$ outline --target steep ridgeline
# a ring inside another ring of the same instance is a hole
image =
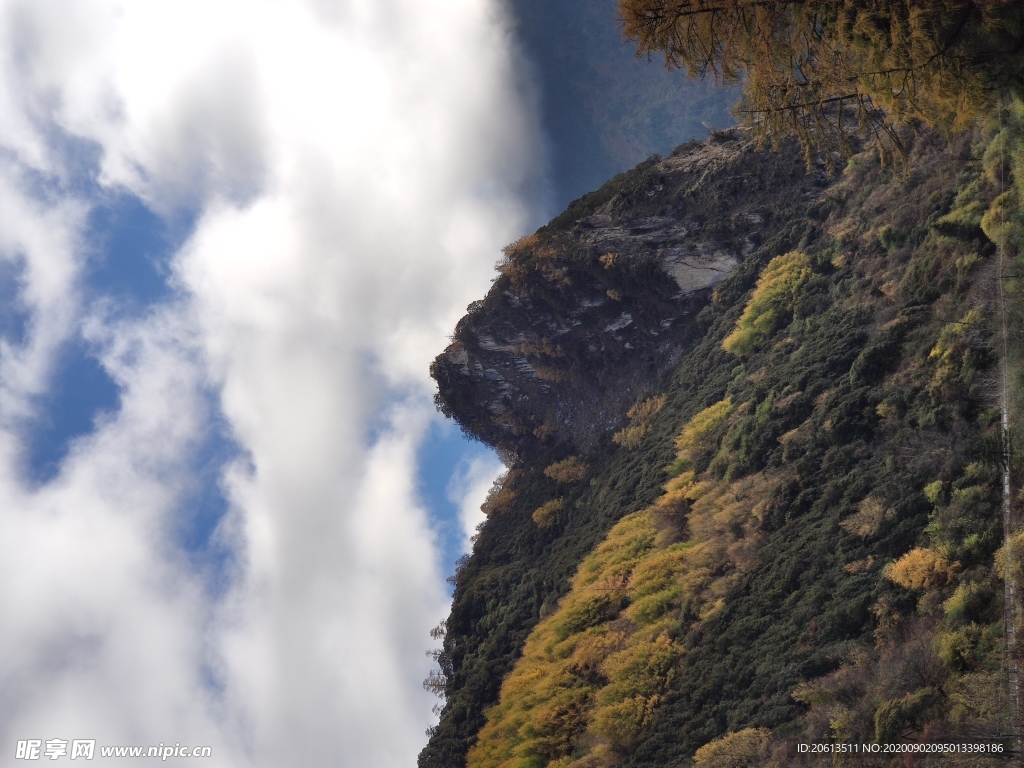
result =
[[[422,768],[570,768],[832,764],[797,750],[798,743],[970,741],[1006,746],[1010,724],[1002,639],[1002,547],[996,239],[1003,239],[1012,275],[1019,217],[1012,177],[1024,110],[1010,124],[949,141],[928,133],[911,142],[908,173],[883,169],[870,149],[853,158],[839,179],[804,174],[799,151],[758,152],[738,133],[723,134],[642,165],[581,200],[539,232],[511,246],[492,290],[459,324],[453,343],[434,363],[441,409],[509,458],[510,470],[484,503],[488,518],[454,578],[455,596],[438,657],[445,707],[419,762]],[[1024,562],[1024,536],[1013,539],[1014,563]],[[1000,756],[984,755],[969,764],[998,764]],[[903,757],[871,756],[880,765]]]
[[[435,361],[431,371],[439,386],[439,407],[471,433],[500,450],[514,455],[551,439],[589,452],[611,428],[620,425],[628,408],[655,388],[696,333],[693,317],[707,303],[711,289],[730,274],[756,247],[773,237],[795,217],[802,218],[827,182],[822,175],[806,175],[801,158],[792,153],[776,155],[754,151],[752,143],[729,131],[709,141],[684,145],[664,160],[655,157],[578,201],[540,231],[510,246],[492,290],[459,322],[452,345]]]

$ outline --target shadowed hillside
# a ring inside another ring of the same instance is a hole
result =
[[[441,387],[449,412],[511,456],[511,470],[492,494],[472,557],[461,564],[441,657],[447,702],[421,765],[459,765],[487,719],[469,765],[667,765],[690,756],[714,739],[751,728],[766,759],[796,760],[796,740],[991,736],[1006,732],[1006,723],[967,693],[980,687],[983,699],[1001,695],[1001,584],[996,553],[1002,543],[996,331],[996,233],[985,215],[999,199],[988,150],[1007,135],[983,131],[949,142],[932,133],[913,141],[909,176],[882,169],[874,152],[858,154],[833,186],[796,173],[772,185],[779,215],[743,220],[755,243],[698,310],[693,305],[660,377],[655,368],[648,388],[612,403],[582,443],[566,418],[535,426],[530,408],[489,416],[497,431],[479,427],[479,403]],[[507,257],[524,271],[506,270],[455,336],[499,322],[510,295],[522,301],[568,270],[544,305],[568,318],[597,289],[575,271],[619,263],[613,247],[587,250],[585,221],[617,199],[619,218],[630,219],[628,198],[640,214],[665,180],[647,164],[561,217]],[[798,149],[751,157],[743,139],[731,134],[680,151],[696,165],[731,142],[737,149],[715,177],[802,162]],[[616,346],[615,370],[634,371],[665,343],[651,327]],[[546,390],[551,408],[608,371],[565,365],[566,376]],[[720,199],[700,231],[728,232],[750,186]],[[585,318],[560,328],[538,323],[533,347],[570,349],[571,329],[602,326]],[[572,259],[537,258],[537,251],[571,234],[581,247]],[[639,285],[670,285],[672,259],[652,263]],[[515,351],[466,352],[465,345],[438,358],[472,361]],[[475,392],[491,391],[484,375]],[[624,282],[601,287],[624,293]],[[578,343],[594,346],[588,330]]]
[[[1019,532],[1021,452],[1015,434],[1022,421],[1024,108],[1020,100],[1021,7],[1005,3],[818,0],[809,2],[623,0],[625,30],[641,49],[693,74],[744,80],[748,128],[723,132],[623,173],[535,233],[509,245],[490,293],[473,305],[433,367],[440,409],[504,456],[510,469],[493,487],[472,555],[458,564],[452,614],[437,631],[439,671],[429,685],[444,697],[441,718],[419,760],[423,768],[608,768],[612,766],[1003,765],[1020,741],[1020,700],[1016,685],[1024,533]],[[807,753],[799,744],[877,745],[878,753]],[[985,744],[982,751],[937,755],[927,744]]]

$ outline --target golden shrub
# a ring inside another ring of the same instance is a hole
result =
[[[1024,585],[1024,531],[1017,531],[1011,535],[1005,544],[998,550],[994,559],[997,574],[1002,579],[1013,578],[1018,586]]]
[[[677,438],[675,444],[678,451],[682,455],[700,447],[700,442],[725,421],[734,408],[730,398],[726,398],[696,414],[687,424]]]
[[[926,589],[937,586],[942,586],[949,582],[955,574],[955,567],[940,554],[931,549],[917,548],[907,553],[886,569],[885,574],[894,583],[909,589]]]
[[[557,383],[565,380],[567,376],[565,372],[557,368],[546,366],[535,365],[534,370],[538,378],[542,380]]]
[[[535,524],[542,528],[547,528],[554,524],[558,512],[562,509],[565,501],[561,498],[557,498],[549,501],[539,507],[533,512],[532,517]]]
[[[555,429],[546,424],[542,424],[533,430],[533,435],[544,443],[555,434]]]
[[[515,479],[520,475],[519,470],[500,474],[493,483],[481,507],[481,511],[488,516],[497,513],[504,513],[508,511],[517,495],[511,486]]]
[[[575,687],[557,691],[554,696],[531,710],[531,719],[534,738],[530,750],[544,755],[549,758],[560,758],[571,751],[574,740],[586,729],[589,706],[589,694],[586,689]]]
[[[521,357],[537,359],[544,358],[559,358],[563,356],[564,352],[561,346],[554,343],[547,337],[540,337],[533,340],[527,340],[513,346],[513,351]]]
[[[866,558],[856,560],[846,564],[843,568],[844,572],[852,574],[857,574],[869,571],[876,564],[876,558],[874,555],[870,555]]]
[[[548,282],[552,282],[564,286],[571,285],[571,279],[569,276],[569,271],[567,266],[556,266],[552,263],[548,261],[543,261],[540,270],[543,276]]]
[[[490,516],[496,513],[501,514],[510,510],[511,506],[517,495],[512,489],[503,487],[492,495],[489,494],[482,506],[481,510],[485,515]]]
[[[693,763],[696,768],[748,768],[756,765],[766,757],[771,738],[771,731],[765,728],[748,728],[737,732],[728,734],[701,747],[695,754]]]
[[[662,636],[655,641],[633,644],[607,658],[600,668],[610,682],[599,693],[599,702],[609,704],[635,697],[647,698],[661,693],[668,687],[675,675],[677,665],[683,653],[681,646],[674,644],[668,637]]]
[[[545,475],[558,483],[569,484],[579,482],[585,478],[588,470],[588,465],[577,456],[573,456],[561,461],[549,465],[544,471]]]
[[[648,432],[656,415],[661,411],[666,402],[667,397],[664,393],[646,399],[637,403],[628,410],[626,415],[632,423],[613,435],[613,441],[628,449],[633,449],[639,446],[642,439]]]
[[[884,520],[891,515],[891,511],[885,505],[883,500],[877,496],[871,495],[860,502],[857,513],[840,522],[840,527],[853,534],[863,537],[867,537],[875,535]]]
[[[1010,222],[1019,214],[1017,207],[1015,191],[1007,191],[997,197],[991,204],[981,219],[981,227],[986,236],[992,241],[997,244],[1005,241]]]
[[[723,342],[723,349],[739,356],[748,356],[760,349],[781,323],[794,309],[804,286],[812,274],[807,256],[797,251],[793,251],[771,260],[765,268],[748,303],[734,330]]]
[[[537,245],[539,241],[539,237],[535,232],[521,237],[512,243],[502,248],[502,252],[506,258],[511,259],[517,255]]]
[[[650,428],[643,424],[630,424],[612,435],[612,440],[623,447],[631,450],[636,448],[640,445],[643,438]]]
[[[937,480],[930,483],[923,488],[923,492],[925,496],[933,505],[937,505],[940,503],[944,489],[944,484],[941,480]]]
[[[618,748],[628,748],[636,742],[649,722],[651,715],[659,702],[659,698],[655,696],[649,699],[638,696],[598,709],[595,714],[592,729],[596,734],[606,739]]]
[[[509,278],[513,289],[517,292],[521,293],[526,287],[526,282],[529,270],[525,264],[519,261],[510,261],[512,262],[502,263],[497,266],[498,271]]]
[[[653,418],[662,410],[667,400],[667,394],[661,394],[646,399],[632,406],[627,412],[627,417],[632,421],[644,423],[650,423]]]

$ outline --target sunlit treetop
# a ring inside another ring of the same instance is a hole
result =
[[[875,136],[883,153],[903,157],[902,129],[924,124],[954,131],[970,124],[1009,92],[1024,93],[1021,69],[1024,46],[1024,4],[999,0],[807,0],[803,2],[773,2],[769,0],[619,0],[619,11],[625,36],[636,44],[639,56],[663,55],[667,66],[700,78],[711,75],[724,82],[744,82],[744,94],[737,109],[760,140],[774,142],[793,135],[803,144],[809,165],[820,155],[830,169],[853,152],[855,137]]]

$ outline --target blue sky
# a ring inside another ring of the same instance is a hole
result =
[[[82,236],[87,256],[80,287],[88,299],[110,301],[119,313],[139,314],[152,304],[168,299],[172,291],[168,283],[171,257],[187,233],[187,226],[180,226],[177,238],[168,223],[150,211],[140,199],[125,192],[105,195],[102,189],[91,189],[93,203]],[[42,484],[53,479],[74,438],[91,433],[97,418],[118,408],[118,389],[84,338],[69,338],[55,356],[46,391],[41,394],[31,418],[24,428],[27,479]],[[17,337],[24,338],[23,328]]]
[[[0,756],[22,738],[96,738],[100,744],[186,743],[210,745],[220,766],[409,766],[422,746],[433,700],[419,686],[430,667],[428,630],[445,616],[451,591],[445,581],[481,519],[478,507],[501,466],[492,453],[437,416],[427,370],[467,305],[488,290],[501,246],[538,226],[596,173],[623,169],[647,152],[675,144],[675,129],[650,132],[625,155],[590,102],[573,97],[583,77],[535,54],[552,21],[531,16],[525,0],[507,7],[488,0],[393,1],[199,0],[0,0],[0,542],[0,679]],[[649,107],[651,75],[641,67],[636,98],[625,85],[616,103],[638,112]],[[590,154],[567,150],[575,139],[554,125],[591,125]],[[616,34],[608,15],[603,46]]]
[[[81,285],[87,301],[103,303],[113,313],[138,318],[155,305],[175,300],[175,289],[172,283],[172,260],[195,224],[190,220],[173,225],[149,209],[139,198],[129,194],[103,195],[101,190],[82,236],[90,252]],[[92,433],[98,423],[118,410],[119,390],[86,338],[70,338],[56,354],[46,390],[38,397],[31,418],[21,426],[24,455],[23,477],[28,484],[42,485],[53,480],[74,441]],[[495,454],[482,444],[467,438],[455,424],[438,419],[430,422],[416,451],[416,489],[438,536],[438,554],[443,572],[452,573],[455,561],[468,550],[468,537],[484,516],[473,512],[501,466]],[[180,503],[177,522],[183,547],[195,558],[224,564],[228,553],[211,538],[230,503],[221,486],[221,473],[244,449],[231,437],[230,427],[217,413],[216,393],[211,391],[206,406],[213,416],[201,441],[190,450],[192,487]],[[220,572],[211,575],[218,580],[225,578]]]
[[[409,765],[422,746],[433,700],[419,685],[430,669],[428,632],[447,612],[451,563],[464,551],[498,462],[435,414],[428,368],[466,305],[487,290],[500,247],[536,223],[543,170],[541,130],[507,25],[485,0],[401,4],[401,28],[378,3],[43,0],[0,3],[0,539],[0,638],[5,695],[0,707],[0,754],[23,739],[96,738],[101,745],[175,742],[212,745],[218,765]]]

